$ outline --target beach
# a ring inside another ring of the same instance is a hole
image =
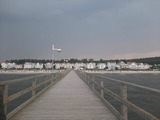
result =
[[[113,73],[117,73],[122,74],[120,73],[124,74],[128,74],[126,73],[130,74],[134,73],[132,74],[144,73],[148,73],[146,74],[150,73],[155,74],[159,74],[160,72],[160,71],[119,71],[121,70],[113,71],[103,71],[105,70],[101,71],[91,70],[86,70],[86,72],[90,73],[94,73],[105,74],[109,73],[109,74]]]
[[[0,74],[34,74],[47,73],[54,73],[58,71],[59,70],[52,70],[54,71],[50,70],[0,70]]]

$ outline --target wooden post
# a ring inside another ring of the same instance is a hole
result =
[[[55,73],[55,77],[54,78],[56,82],[57,80],[57,73]]]
[[[120,87],[120,95],[123,100],[127,100],[127,86],[126,85],[122,83]],[[128,120],[128,110],[127,106],[123,105],[121,105],[121,113],[124,119],[124,120]]]
[[[84,73],[84,77],[85,83],[87,80],[87,75],[88,74]]]
[[[94,76],[92,76],[92,89],[94,89]]]
[[[86,81],[86,73],[84,71],[83,74],[84,81]]]
[[[53,80],[54,80],[53,76],[53,72],[52,75],[51,84],[53,84]]]
[[[90,78],[88,74],[87,79],[87,83],[89,86],[90,82]]]
[[[6,89],[5,85],[1,85],[0,88],[0,120],[6,120],[7,110],[7,105],[5,103],[5,98],[6,94],[5,96],[6,92],[5,87]],[[8,97],[8,92],[7,95]],[[8,86],[8,85],[7,84],[7,86]],[[7,89],[7,91],[8,91],[8,90]]]
[[[47,80],[47,75],[45,75],[45,81],[48,81]],[[45,87],[47,87],[47,82],[46,82]]]
[[[100,82],[101,89],[100,87],[101,92],[100,90],[101,96],[103,99],[104,97],[104,88],[103,90],[104,86],[104,83],[102,79]]]
[[[36,93],[36,79],[35,77],[32,81],[32,97],[34,97]]]

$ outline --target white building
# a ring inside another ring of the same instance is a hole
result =
[[[117,64],[121,67],[119,68],[122,69],[127,68],[127,64],[126,64],[122,61],[121,61]]]
[[[138,65],[138,69],[142,69],[143,70],[151,68],[150,67],[150,65],[149,64],[139,63]]]
[[[74,64],[68,63],[64,63],[64,68],[66,69],[70,68],[68,69],[72,69],[74,66]]]
[[[52,63],[46,63],[45,66],[45,68],[50,69],[52,68]]]
[[[2,69],[7,69],[7,63],[3,63],[5,62],[1,63]]]
[[[128,68],[130,69],[139,70],[143,70],[151,68],[150,67],[150,65],[148,64],[141,63],[131,62],[126,63],[128,64]]]
[[[96,63],[92,62],[91,63],[87,63],[87,69],[95,69],[96,67]]]
[[[61,68],[61,64],[60,63],[56,63],[55,65],[55,69],[60,69]]]
[[[16,67],[16,64],[14,63],[8,63],[7,66],[8,69],[12,69]]]
[[[18,69],[23,69],[23,65],[16,65],[15,68]]]
[[[2,69],[12,69],[16,67],[16,64],[14,63],[7,63],[3,62],[2,64],[1,62]]]
[[[27,62],[24,64],[24,69],[34,69],[35,67],[35,63]]]
[[[115,69],[117,66],[116,62],[107,62],[107,63],[108,70],[115,70]]]
[[[82,69],[86,68],[86,64],[84,63],[75,63],[74,68],[77,69]]]
[[[128,62],[127,64],[129,69],[138,69],[138,64],[135,62]]]
[[[106,64],[104,63],[98,63],[97,66],[98,69],[102,69],[101,70],[106,68]]]
[[[144,69],[150,69],[151,65],[147,64],[144,64]]]
[[[43,69],[43,64],[42,63],[40,64],[41,63],[36,63],[35,66],[36,69]]]

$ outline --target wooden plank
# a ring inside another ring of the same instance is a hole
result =
[[[33,120],[31,119],[38,120],[88,120],[118,120],[115,116],[101,101],[96,95],[73,71],[63,79],[53,86],[38,98],[35,100],[20,112],[12,118],[9,120]]]

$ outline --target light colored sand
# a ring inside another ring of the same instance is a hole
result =
[[[47,73],[54,73],[58,71],[56,70],[53,71],[49,70],[36,70],[38,71],[32,70],[0,70],[0,74],[34,74]]]
[[[97,73],[104,74],[111,73],[115,73],[122,74],[120,73],[124,74],[122,73],[128,74],[126,73],[131,74],[134,73],[132,74],[143,73],[151,73],[155,74],[160,73],[160,71],[87,71],[85,72],[92,73]]]

